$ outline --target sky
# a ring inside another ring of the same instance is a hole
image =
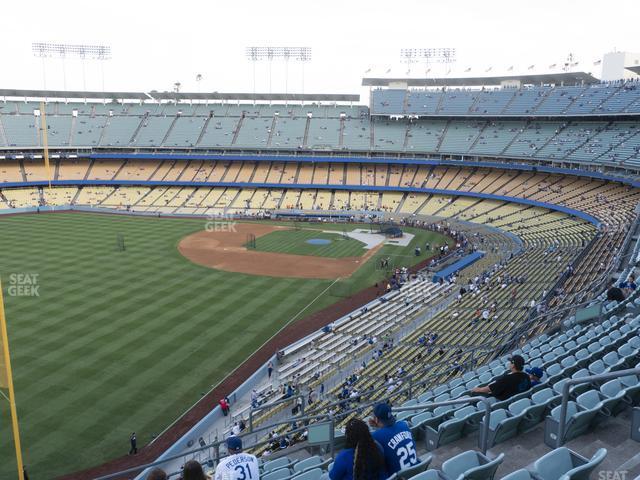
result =
[[[511,73],[545,73],[558,71],[571,52],[579,65],[573,68],[599,76],[601,67],[593,63],[610,50],[640,52],[639,30],[640,0],[619,0],[612,4],[598,0],[538,0],[527,2],[500,0],[385,0],[333,0],[207,1],[183,0],[176,2],[136,0],[100,2],[94,0],[2,1],[3,27],[0,31],[0,88],[103,89],[114,91],[169,91],[180,81],[182,91],[253,92],[254,84],[257,92],[363,93],[362,76],[407,76],[408,65],[401,61],[400,48],[456,48],[456,62],[452,65],[432,64],[428,76],[505,74],[511,66]],[[35,58],[30,47],[33,42],[53,42],[73,44],[101,44],[111,46],[112,59],[104,63],[104,77],[99,62],[79,59]],[[272,61],[270,81],[268,60],[253,65],[244,54],[248,46],[312,47],[312,61],[307,63]],[[410,76],[423,77],[428,67],[422,62],[411,65]]]

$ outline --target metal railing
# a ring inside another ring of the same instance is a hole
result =
[[[410,406],[392,408],[393,412],[421,410],[425,410],[443,406],[473,403],[484,403],[485,415],[483,422],[483,428],[480,437],[480,448],[485,455],[488,449],[487,447],[492,404],[488,399],[488,397],[475,396],[473,397],[462,397],[457,399],[440,402],[436,402],[424,404],[418,404]]]
[[[248,427],[251,434],[254,430],[253,425],[253,418],[254,412],[257,412],[268,409],[272,407],[286,403],[291,403],[297,407],[299,405],[301,410],[300,411],[301,414],[304,415],[305,405],[305,396],[301,394],[295,394],[288,397],[272,402],[263,405],[259,405],[255,407],[252,406],[249,411],[249,423]],[[299,397],[302,400],[301,403],[296,402]]]
[[[564,443],[564,438],[566,427],[566,418],[568,406],[570,386],[579,384],[595,382],[617,378],[630,375],[640,375],[640,368],[622,370],[595,375],[587,377],[583,377],[574,379],[568,379],[564,384],[562,390],[562,400],[559,420],[558,423],[558,430],[556,443],[556,447],[561,447]]]
[[[404,407],[392,407],[393,412],[430,410],[442,406],[476,403],[483,403],[485,411],[485,417],[483,421],[483,428],[480,440],[480,449],[486,454],[491,412],[491,404],[487,397],[475,396],[471,397],[462,397],[457,399],[439,402],[433,402]],[[138,474],[144,470],[165,464],[206,451],[213,450],[207,461],[218,462],[221,457],[220,448],[226,441],[217,441],[158,461],[141,465],[111,474],[99,477],[95,480],[115,480],[131,474]],[[354,413],[362,413],[363,408],[380,402],[373,402],[345,412],[339,416],[333,417],[327,414],[301,417],[263,427],[259,430],[267,430],[276,426],[295,423],[302,423],[302,427],[289,430],[286,434],[278,435],[267,440],[257,441],[245,446],[244,450],[252,450],[274,442],[285,436],[305,431],[309,423],[315,420],[324,419],[331,424],[331,431],[335,431],[338,418],[350,415]],[[335,452],[336,440],[335,435],[331,435],[328,445],[328,454],[333,457]],[[239,436],[246,440],[250,433]],[[173,476],[180,472],[174,472],[167,477]]]
[[[565,317],[566,313],[561,313],[585,305],[590,302],[585,303],[563,308],[559,311],[549,312],[526,322],[518,326],[515,332],[504,333],[491,341],[472,347],[441,361],[428,364],[424,369],[404,376],[397,379],[402,381],[403,388],[389,393],[388,397],[400,397],[404,394],[408,399],[412,396],[416,388],[424,387],[442,382],[442,380],[457,371],[474,368],[478,359],[487,355],[495,357],[499,355],[498,351],[511,350],[515,343],[519,342],[524,333],[533,325],[539,328],[545,327],[557,320],[557,316]],[[317,414],[322,411],[326,411],[330,408],[339,406],[345,403],[356,403],[355,399],[339,399],[316,408],[308,406],[306,414]],[[388,385],[384,385],[359,394],[360,398],[369,399],[384,390],[388,390]],[[427,373],[431,371],[444,365],[450,366],[443,371],[429,374]],[[510,337],[507,342],[500,344],[499,338]],[[461,361],[457,366],[451,366],[451,361]],[[359,403],[361,408],[367,405],[367,401]],[[543,321],[539,319],[546,316],[550,317]],[[466,357],[471,357],[465,361],[461,359]],[[495,347],[497,342],[500,347]]]
[[[226,440],[220,440],[212,443],[203,445],[197,448],[193,449],[155,461],[96,478],[95,480],[114,480],[130,474],[138,474],[149,468],[163,465],[173,461],[196,455],[202,452],[212,450],[212,455],[208,455],[210,460],[217,462],[221,458],[220,451],[220,447],[225,445]],[[306,416],[301,420],[299,419],[280,422],[260,429],[261,430],[266,430],[275,426],[302,421],[304,426],[287,431],[286,435],[305,432],[308,424],[311,420],[324,419],[331,423],[333,429],[335,429],[335,421],[327,415]],[[252,442],[246,445],[246,440],[252,433],[248,433],[239,435],[245,445],[244,449],[247,450],[255,449],[281,439],[285,434],[276,436],[270,439]],[[333,444],[329,446],[333,449]]]

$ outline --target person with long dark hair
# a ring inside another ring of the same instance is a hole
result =
[[[345,431],[346,441],[346,448],[339,453],[329,474],[330,480],[384,480],[387,476],[384,457],[382,448],[373,438],[366,423],[360,419],[354,418],[347,423]]]

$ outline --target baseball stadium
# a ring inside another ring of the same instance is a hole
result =
[[[471,75],[365,75],[351,79],[355,93],[222,93],[215,91],[138,91],[0,88],[0,326],[0,439],[0,479],[246,479],[218,474],[223,458],[243,450],[257,459],[263,480],[368,480],[356,463],[343,478],[338,473],[345,449],[364,455],[350,436],[355,422],[388,415],[414,442],[396,469],[370,479],[640,479],[640,293],[635,282],[640,246],[640,54],[613,52],[604,56],[600,76],[569,62],[559,71]],[[248,59],[298,56],[304,60],[311,49],[246,47]],[[495,385],[516,374],[526,377],[526,388],[498,394]],[[75,45],[34,44],[34,51],[61,51],[69,58]],[[451,61],[452,50],[428,53]],[[189,476],[196,466],[204,476]]]

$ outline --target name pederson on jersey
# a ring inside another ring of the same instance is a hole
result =
[[[214,480],[259,480],[260,477],[258,460],[254,455],[242,453],[229,456],[221,460],[216,469],[215,473]]]
[[[383,447],[385,459],[389,475],[397,472],[401,470],[415,465],[419,463],[416,451],[416,446],[409,428],[406,422],[402,421],[398,421],[393,425],[381,428],[372,433],[375,440],[379,442]]]

